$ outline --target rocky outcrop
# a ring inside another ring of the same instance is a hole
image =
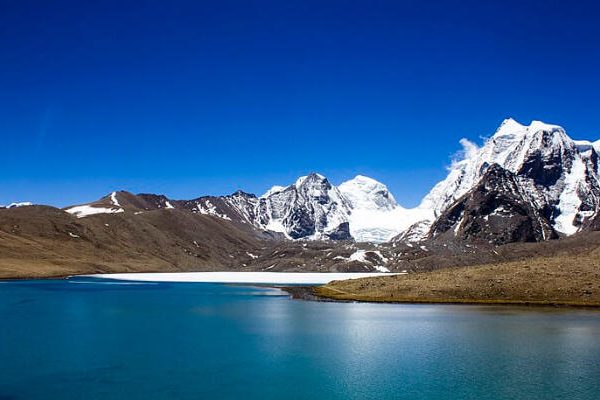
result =
[[[547,240],[558,237],[544,213],[535,206],[523,191],[515,174],[509,172],[495,163],[487,168],[483,177],[474,188],[455,202],[442,213],[433,224],[429,233],[429,239],[444,237],[453,240],[462,240],[472,242],[483,242],[495,245],[499,245],[515,242],[530,242]]]

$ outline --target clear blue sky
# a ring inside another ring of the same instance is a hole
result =
[[[0,0],[0,204],[24,200],[61,206],[93,200],[114,189],[162,193],[174,198],[190,198],[206,194],[226,194],[239,188],[259,194],[273,184],[286,184],[313,170],[324,174],[336,184],[359,173],[384,181],[404,206],[415,206],[432,185],[444,177],[450,158],[460,147],[458,141],[462,136],[478,142],[509,115],[525,123],[534,118],[563,125],[573,138],[600,139],[600,8],[592,1],[376,1],[282,0],[268,1],[54,1]]]

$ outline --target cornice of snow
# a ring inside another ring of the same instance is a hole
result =
[[[288,188],[290,186],[283,186],[275,185],[268,189],[262,196],[261,194],[260,198],[266,198],[272,195],[273,194],[280,192]]]

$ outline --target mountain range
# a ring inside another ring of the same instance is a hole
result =
[[[67,212],[80,217],[101,213],[136,212],[172,208],[248,224],[259,230],[291,240],[350,240],[379,243],[390,241],[418,242],[450,232],[461,239],[484,240],[499,244],[512,241],[544,240],[572,234],[593,225],[600,203],[600,177],[598,171],[598,154],[600,142],[578,141],[571,139],[561,127],[534,121],[528,126],[508,118],[480,148],[463,138],[464,156],[450,165],[448,176],[428,193],[418,207],[410,209],[400,206],[384,184],[361,175],[335,186],[324,176],[314,173],[301,177],[288,186],[274,186],[260,197],[240,191],[226,196],[206,196],[191,200],[173,200],[161,195],[114,192],[96,202],[65,208]],[[515,230],[501,235],[493,232]],[[516,220],[526,221],[527,228]]]
[[[24,252],[43,260],[47,253],[54,255],[50,264],[61,264],[67,258],[86,260],[92,271],[112,270],[112,265],[127,265],[132,270],[145,269],[144,265],[157,265],[156,269],[241,268],[264,270],[399,270],[478,262],[487,257],[514,257],[498,250],[498,246],[516,242],[542,242],[600,228],[600,177],[598,169],[599,142],[572,140],[562,127],[535,121],[526,126],[508,118],[480,147],[462,139],[463,151],[449,167],[447,178],[433,187],[416,208],[401,207],[383,183],[361,175],[336,186],[319,173],[311,173],[286,186],[274,186],[261,196],[240,191],[224,196],[204,196],[189,200],[175,200],[159,194],[134,194],[124,191],[115,191],[96,201],[60,209],[17,202],[0,211],[0,254],[17,261]],[[105,258],[105,263],[97,263],[98,258]]]

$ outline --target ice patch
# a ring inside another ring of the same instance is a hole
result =
[[[366,251],[364,250],[357,250],[357,251],[350,255],[349,260],[352,261],[364,262],[368,262],[366,259]]]
[[[83,205],[81,206],[77,206],[64,210],[69,213],[72,214],[78,218],[81,218],[97,214],[108,214],[121,213],[125,211],[121,208],[117,209],[115,208],[95,207],[87,205]]]
[[[220,214],[217,210],[215,205],[210,202],[210,200],[206,199],[203,205],[200,201],[196,203],[198,212],[199,212],[204,215],[209,215],[219,217],[219,218],[231,221],[230,217],[224,214]]]
[[[383,266],[374,266],[375,269],[380,272],[385,273],[389,273],[390,271],[389,269]]]
[[[22,207],[30,206],[34,205],[30,202],[15,202],[8,205],[7,208],[15,208]]]
[[[84,277],[90,277],[138,282],[195,282],[218,283],[236,283],[259,284],[298,284],[315,285],[326,284],[335,280],[357,279],[371,277],[396,275],[396,273],[379,272],[375,273],[298,273],[272,272],[188,272],[186,273],[129,273],[111,274],[81,275]]]
[[[561,212],[559,216],[555,218],[555,229],[560,232],[568,235],[572,235],[578,231],[578,226],[574,225],[575,217],[581,205],[581,200],[578,195],[578,191],[580,183],[585,181],[585,167],[584,163],[580,158],[576,158],[573,163],[570,173],[566,174],[565,186],[560,195],[558,207]]]
[[[432,210],[421,208],[405,209],[398,206],[392,210],[362,209],[357,209],[353,210],[349,217],[351,235],[359,242],[363,242],[382,243],[390,240],[418,222],[433,220],[433,214]]]
[[[112,204],[118,207],[122,207],[121,206],[117,198],[117,194],[116,192],[112,192],[111,196],[111,200]]]

